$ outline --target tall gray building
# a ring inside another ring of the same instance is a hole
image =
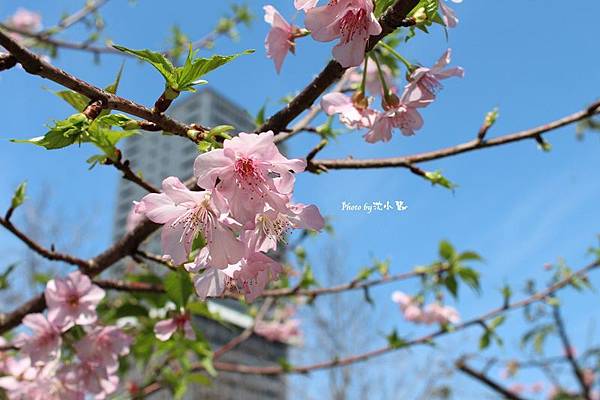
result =
[[[178,176],[182,181],[191,177],[193,173],[193,164],[198,152],[196,147],[190,140],[177,136],[165,136],[154,133],[138,135],[125,139],[123,148],[124,158],[128,160],[133,171],[142,171],[146,180],[159,188],[163,179],[169,176]],[[188,123],[200,123],[207,126],[232,125],[239,131],[253,132],[254,125],[249,115],[239,107],[213,90],[205,88],[200,91],[178,102],[170,109],[169,114],[178,120]],[[231,373],[220,373],[211,387],[193,386],[185,397],[190,399],[223,400],[266,400],[273,399],[282,400],[286,398],[286,382],[284,377],[242,375]],[[233,327],[229,328],[210,320],[198,318],[194,321],[215,349],[237,336],[252,320],[241,311],[236,302],[217,300],[208,305]],[[281,343],[270,342],[254,334],[250,339],[222,357],[223,361],[253,365],[274,365],[287,354],[287,346]],[[133,201],[138,200],[146,194],[145,190],[122,178],[119,183],[114,230],[115,239],[125,234],[127,218],[131,210]],[[144,245],[146,250],[160,255],[160,237],[155,235]],[[158,394],[152,398],[158,399],[169,398],[167,394]]]

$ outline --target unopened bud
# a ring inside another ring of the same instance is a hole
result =
[[[428,19],[425,8],[424,7],[420,7],[420,8],[416,10],[412,17],[413,17],[416,23],[416,24],[420,24],[424,22]]]
[[[359,90],[354,93],[352,97],[352,101],[355,107],[356,108],[362,110],[367,109],[369,105],[368,99],[365,97],[364,92],[363,92]]]
[[[387,110],[388,109],[394,109],[399,107],[401,103],[400,99],[399,98],[396,94],[389,92],[382,99],[382,107]]]

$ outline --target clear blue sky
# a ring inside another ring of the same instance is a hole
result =
[[[530,141],[463,155],[423,165],[426,170],[438,169],[459,186],[454,193],[428,184],[404,170],[335,171],[319,176],[304,174],[297,179],[296,200],[319,205],[322,213],[331,217],[336,231],[334,238],[324,235],[310,246],[315,264],[321,260],[318,253],[332,242],[344,249],[346,268],[355,272],[374,257],[392,260],[392,271],[402,271],[435,259],[438,240],[448,239],[460,249],[476,249],[487,261],[481,268],[485,295],[479,299],[466,292],[459,308],[464,317],[474,316],[501,302],[497,290],[505,281],[517,288],[526,277],[544,278],[542,265],[563,256],[574,268],[590,260],[584,254],[600,232],[599,137],[592,135],[578,143],[571,125],[547,136],[554,150],[544,154]],[[473,139],[487,111],[498,105],[501,117],[489,134],[493,136],[532,127],[576,111],[600,97],[600,58],[594,46],[600,33],[597,22],[600,6],[597,1],[520,0],[488,1],[467,0],[455,7],[462,21],[458,28],[450,31],[448,44],[442,30],[435,28],[431,35],[420,34],[400,51],[412,61],[431,65],[448,46],[454,48],[454,64],[465,67],[465,78],[446,81],[438,100],[424,112],[425,128],[412,138],[397,136],[388,144],[368,145],[356,133],[343,135],[319,155],[328,158],[352,155],[357,158],[393,156],[435,149]],[[10,144],[7,139],[43,135],[43,125],[68,115],[71,110],[42,87],[57,88],[54,84],[28,75],[16,68],[0,74],[2,125],[0,133],[0,206],[7,206],[13,188],[22,180],[28,180],[32,198],[46,182],[51,184],[54,206],[70,214],[93,213],[98,220],[90,230],[86,255],[91,255],[109,245],[118,174],[107,166],[88,171],[85,160],[92,152],[87,148],[47,152],[33,146]],[[216,51],[226,53],[254,47],[257,51],[208,76],[209,84],[248,109],[253,116],[267,98],[269,111],[277,110],[280,98],[303,87],[328,59],[331,45],[299,40],[296,56],[287,59],[280,76],[275,75],[271,61],[265,58],[263,40],[268,28],[262,21],[261,2],[250,2],[257,18],[250,30],[241,27],[241,41],[219,40]],[[114,0],[104,8],[108,35],[114,42],[133,48],[164,48],[173,22],[192,38],[203,36],[231,2],[210,2],[172,1],[160,6],[150,1],[129,2]],[[101,87],[111,82],[123,59],[105,55],[97,66],[89,54],[63,51],[55,64]],[[162,90],[161,78],[151,67],[127,60],[120,93],[150,106]],[[571,333],[584,343],[590,325],[598,320],[596,293],[583,298],[564,291]],[[0,20],[10,15],[19,5],[41,12],[49,25],[63,13],[80,7],[80,1],[11,1],[0,4]],[[410,207],[405,213],[370,215],[341,212],[341,201],[361,203],[401,199]],[[392,289],[414,290],[409,283],[375,290],[378,309],[389,313],[389,321],[380,331],[388,331],[394,326],[405,332],[411,331],[388,301]],[[302,156],[319,141],[315,136],[300,136],[290,141],[290,154]],[[504,354],[511,353],[517,340],[513,333],[523,326],[515,313],[502,332],[509,336]],[[18,245],[6,232],[0,232],[0,248],[9,253]],[[273,1],[288,18],[294,15],[290,1]],[[480,332],[472,331],[471,338],[477,338]],[[76,28],[68,37],[78,37]]]

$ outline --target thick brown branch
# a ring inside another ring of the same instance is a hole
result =
[[[119,110],[139,117],[143,119],[154,123],[161,127],[164,131],[188,138],[187,132],[191,129],[191,126],[179,122],[163,114],[155,113],[150,109],[144,106],[106,91],[88,83],[71,75],[65,71],[46,62],[38,56],[22,46],[9,37],[6,33],[0,31],[0,44],[4,47],[12,54],[28,73],[43,77],[86,96],[94,101],[98,100],[102,102],[107,109]]]
[[[514,400],[523,400],[523,398],[519,396],[515,393],[509,390],[502,386],[498,383],[487,376],[483,373],[472,368],[466,364],[466,360],[460,358],[455,364],[456,368],[462,372],[485,385],[496,392],[502,395],[504,398]]]
[[[322,93],[332,84],[341,78],[346,69],[341,66],[337,61],[332,60],[326,66],[309,85],[308,85],[290,102],[282,109],[275,114],[256,131],[262,132],[271,130],[275,132],[279,132],[286,128],[288,124],[304,111],[309,108]],[[398,0],[393,4],[379,20],[382,30],[380,35],[371,37],[366,47],[366,51],[370,51],[381,39],[392,32],[399,27],[407,23],[405,19],[410,11],[418,4],[418,0]]]
[[[16,66],[17,62],[16,58],[10,54],[6,53],[0,53],[0,71],[2,71],[10,69]]]
[[[428,152],[406,156],[387,158],[358,160],[360,159],[313,160],[312,164],[318,167],[329,169],[354,169],[398,167],[409,168],[413,164],[435,160],[452,156],[476,150],[503,145],[515,142],[529,139],[533,139],[537,136],[582,120],[598,113],[600,109],[600,100],[585,109],[555,121],[530,129],[510,134],[505,135],[484,141],[474,140],[454,146]]]

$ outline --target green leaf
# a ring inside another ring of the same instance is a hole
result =
[[[23,204],[26,198],[26,191],[27,183],[25,182],[21,182],[23,183],[19,184],[15,191],[11,200],[11,208],[14,209],[18,208],[19,206]]]
[[[263,125],[265,121],[266,115],[265,117],[266,111],[266,102],[259,110],[255,118],[255,124],[257,128]]]
[[[53,91],[51,92],[65,101],[75,109],[76,111],[81,112],[86,108],[90,101],[89,98],[79,93],[69,90],[64,90],[60,91]]]
[[[201,362],[202,365],[208,374],[215,378],[218,374],[216,370],[213,365],[213,361],[212,356],[206,356]]]
[[[280,366],[285,373],[287,373],[291,372],[293,367],[286,358],[282,357],[277,360],[277,361]]]
[[[187,375],[187,380],[190,382],[198,384],[205,386],[209,386],[212,384],[212,380],[207,376],[203,374],[199,373],[194,373]]]
[[[439,171],[427,172],[426,171],[425,176],[432,184],[433,186],[438,185],[452,190],[457,187],[457,185],[453,183],[446,178],[441,174],[441,171],[437,170]]]
[[[144,307],[142,305],[130,303],[125,303],[118,307],[115,311],[115,318],[130,317],[130,316],[137,317],[143,317],[148,316],[148,310]]]
[[[190,49],[185,64],[181,67],[176,68],[174,72],[176,84],[172,88],[179,91],[194,91],[193,86],[195,85],[208,83],[206,81],[198,79],[210,72],[226,64],[242,55],[254,53],[254,50],[247,50],[243,52],[227,56],[217,55],[212,56],[209,58],[194,58],[195,52],[190,45]]]
[[[211,138],[217,137],[218,136],[222,137],[226,139],[231,139],[231,136],[227,134],[229,132],[235,129],[233,126],[229,125],[219,125],[214,127],[208,132],[207,136]]]
[[[466,251],[464,252],[459,254],[458,259],[460,261],[482,261],[482,257],[477,253],[472,251]]]
[[[469,286],[478,293],[480,292],[480,279],[479,272],[473,269],[466,267],[462,267],[458,270],[458,274],[463,282]]]
[[[443,259],[449,261],[453,260],[455,256],[455,250],[453,246],[447,241],[446,240],[442,240],[439,244],[439,256]]]
[[[80,143],[87,141],[87,130],[90,123],[86,116],[80,113],[71,116],[66,120],[55,122],[54,126],[43,136],[25,140],[12,139],[11,141],[17,143],[30,143],[50,150],[64,148],[76,142]]]
[[[449,275],[444,279],[444,284],[447,289],[451,295],[455,298],[459,297],[458,296],[458,283],[455,276],[453,275]]]
[[[402,348],[407,346],[407,341],[398,336],[398,332],[394,329],[386,338],[387,338],[388,344],[391,348],[396,349]]]
[[[193,291],[193,285],[187,272],[182,270],[180,271],[173,271],[168,274],[165,279],[164,285],[167,296],[179,307],[185,307],[189,298]]]
[[[165,79],[168,84],[168,86],[173,87],[176,85],[175,74],[176,69],[173,65],[163,54],[146,49],[136,50],[113,44],[113,47],[118,50],[132,55],[140,59],[149,63],[157,69]]]
[[[0,274],[0,290],[8,289],[9,285],[9,284],[8,280],[9,276],[15,269],[17,265],[17,263],[13,263],[8,266],[5,270],[5,271]]]
[[[116,94],[119,86],[122,75],[122,74],[124,67],[124,63],[123,61],[115,79],[115,81],[105,88],[105,91],[110,92],[108,93]]]
[[[299,285],[300,288],[305,289],[309,288],[312,286],[318,285],[318,282],[316,280],[311,266],[307,264],[304,269],[301,278]]]

